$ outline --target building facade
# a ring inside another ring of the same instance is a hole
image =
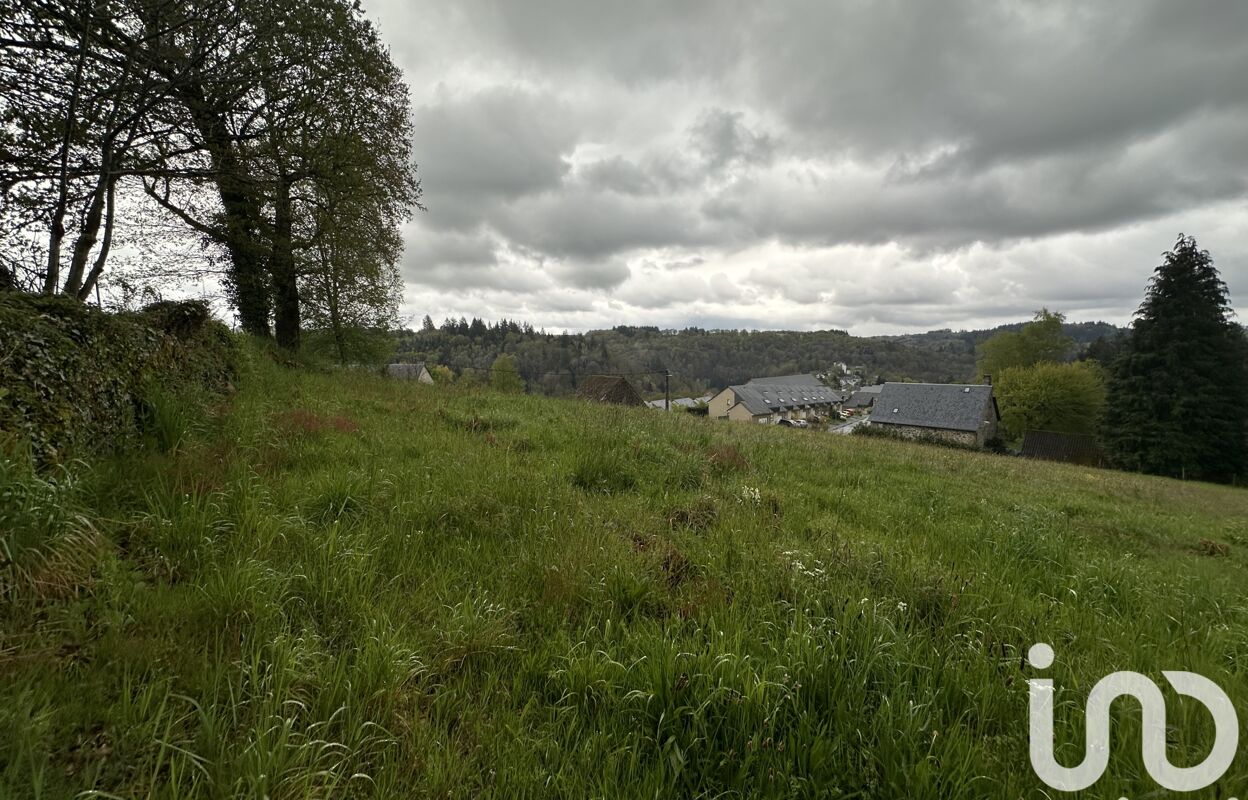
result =
[[[781,420],[801,420],[816,421],[830,416],[838,411],[843,398],[840,392],[825,385],[813,375],[790,375],[753,379],[745,384],[729,386],[711,398],[708,404],[708,416],[714,419],[761,423],[777,423]]]

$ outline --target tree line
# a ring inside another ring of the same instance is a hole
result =
[[[179,233],[192,238],[218,269],[242,330],[296,349],[306,325],[329,330],[341,351],[352,328],[395,328],[401,282],[396,268],[401,249],[400,225],[420,203],[421,189],[410,154],[410,104],[402,75],[357,3],[345,0],[0,0],[0,284],[20,290],[88,299],[108,266],[120,230],[162,213]]]
[[[695,327],[667,331],[653,326],[622,326],[582,333],[551,333],[517,320],[486,321],[478,318],[448,318],[438,325],[427,315],[418,330],[401,330],[397,337],[397,356],[402,359],[444,365],[469,378],[485,374],[501,354],[511,358],[530,391],[558,395],[574,393],[582,377],[597,373],[625,373],[644,395],[658,396],[663,390],[662,372],[670,370],[673,396],[695,395],[765,375],[829,372],[842,362],[868,382],[912,380],[961,383],[974,377],[976,345],[998,332],[1018,330],[1019,324],[986,331],[940,331],[902,336],[855,337],[842,330],[794,331],[709,330]],[[1118,329],[1104,323],[1062,324],[1063,329],[1079,349]]]
[[[992,377],[1001,412],[1003,437],[1016,442],[1031,429],[1094,435],[1100,440],[1111,463],[1121,468],[1172,477],[1223,482],[1248,481],[1248,334],[1235,320],[1228,292],[1208,252],[1200,249],[1193,237],[1181,235],[1154,271],[1132,326],[1124,336],[1095,341],[1077,359],[1075,342],[1062,332],[1062,315],[1043,308],[1022,330],[1000,333],[978,347],[978,367],[981,378]]]

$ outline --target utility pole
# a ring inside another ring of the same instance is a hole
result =
[[[670,370],[665,370],[664,374],[665,394],[665,411],[670,411],[670,377],[671,375]]]

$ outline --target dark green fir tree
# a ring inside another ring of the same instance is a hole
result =
[[[1175,477],[1222,482],[1243,481],[1248,474],[1248,341],[1242,328],[1234,322],[1226,285],[1221,279],[1208,252],[1199,249],[1194,238],[1181,235],[1155,272],[1119,357],[1112,364],[1104,439],[1110,457],[1122,468]]]

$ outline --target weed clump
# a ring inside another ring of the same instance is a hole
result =
[[[707,459],[712,468],[721,474],[736,471],[743,471],[748,468],[748,464],[744,456],[735,445],[724,443],[719,443],[711,446],[708,451]]]
[[[703,495],[687,505],[676,506],[668,511],[667,520],[669,527],[673,529],[686,529],[698,532],[704,531],[712,526],[718,518],[719,514],[718,505],[713,497]]]
[[[594,449],[582,454],[577,460],[572,471],[571,481],[574,486],[588,492],[607,494],[618,494],[633,490],[637,484],[637,479],[623,459],[609,451]]]
[[[517,419],[495,415],[486,415],[476,412],[464,414],[441,408],[438,412],[438,417],[448,424],[451,428],[471,433],[484,433],[511,429],[518,425]]]
[[[93,567],[105,551],[105,542],[88,520],[76,511],[77,482],[68,470],[61,469],[56,475],[46,476],[36,474],[28,465],[0,456],[0,531],[5,532],[0,538],[0,601],[11,602],[20,598],[46,599],[76,596],[90,582]]]

